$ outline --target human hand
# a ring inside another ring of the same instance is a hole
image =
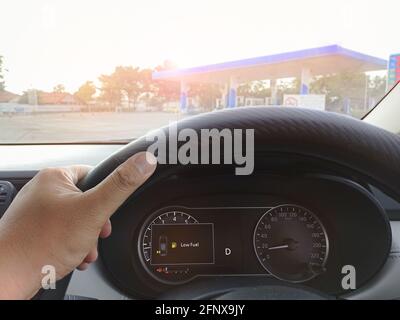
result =
[[[62,278],[78,267],[81,271],[97,258],[97,242],[99,237],[108,237],[111,232],[110,217],[136,189],[140,187],[153,173],[156,167],[156,158],[150,153],[142,152],[133,156],[120,166],[97,186],[85,192],[81,191],[76,185],[89,171],[91,167],[83,166],[73,166],[65,168],[51,168],[42,170],[28,183],[20,191],[0,221],[0,298],[13,299],[23,299],[32,297],[40,288],[42,276],[42,267],[46,265],[54,266],[56,272],[57,280]]]

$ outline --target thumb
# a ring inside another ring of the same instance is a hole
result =
[[[88,202],[88,206],[99,208],[98,213],[105,216],[100,217],[105,221],[118,209],[131,194],[135,191],[154,173],[157,164],[157,160],[154,155],[148,152],[139,152],[131,157],[114,170],[114,171],[99,184],[95,187],[85,192],[84,196]]]

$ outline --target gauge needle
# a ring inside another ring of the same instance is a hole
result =
[[[282,245],[270,247],[269,246],[268,250],[275,250],[284,249],[288,249],[289,247],[289,246],[287,243],[286,245]]]
[[[299,243],[296,241],[292,239],[288,239],[283,242],[284,244],[279,245],[270,247],[269,246],[268,250],[278,250],[282,249],[295,250],[297,249]]]

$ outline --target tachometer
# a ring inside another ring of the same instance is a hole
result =
[[[154,224],[189,224],[198,223],[198,221],[190,215],[186,213],[178,211],[169,211],[163,213],[159,215],[148,224],[145,228],[146,228],[143,234],[142,243],[142,251],[145,262],[150,262],[151,257],[152,245],[152,240],[151,236],[152,234],[151,229]]]
[[[329,249],[328,237],[325,229],[322,223],[314,213],[307,209],[297,205],[280,205],[269,210],[261,217],[256,226],[254,234],[254,246],[255,252],[260,262],[265,269],[277,278],[287,281],[294,282],[301,282],[306,281],[325,271],[325,265],[328,257]]]

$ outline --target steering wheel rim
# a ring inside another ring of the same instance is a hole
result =
[[[385,130],[347,116],[333,113],[301,108],[279,107],[244,107],[244,108],[224,110],[203,114],[182,120],[176,124],[178,131],[187,128],[193,129],[199,134],[201,129],[254,129],[255,143],[255,152],[272,151],[281,151],[307,155],[337,163],[359,172],[395,199],[400,201],[400,137]],[[94,167],[89,173],[79,184],[80,189],[84,191],[96,186],[118,166],[134,154],[141,151],[145,151],[153,143],[144,136],[130,143]],[[155,177],[168,169],[169,165],[159,165],[154,175]],[[158,130],[165,134],[168,142],[168,133],[169,125]]]

